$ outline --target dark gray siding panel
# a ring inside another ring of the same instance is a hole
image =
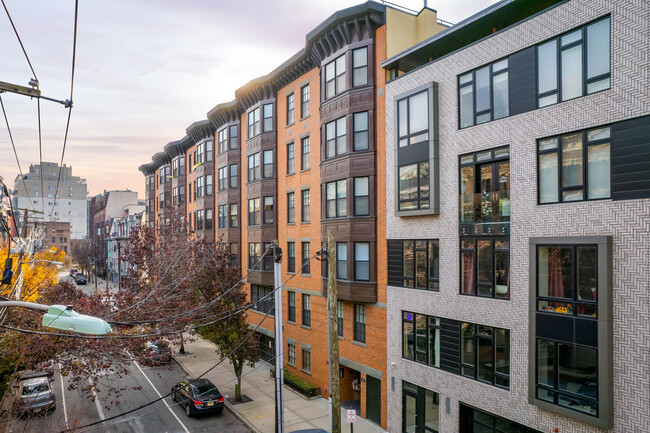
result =
[[[612,200],[620,200],[650,198],[650,115],[613,124],[612,130]]]
[[[440,358],[440,369],[456,374],[460,374],[460,322],[453,320],[445,319],[441,319]]]
[[[400,287],[402,286],[403,264],[403,244],[402,240],[388,240],[388,285]]]
[[[509,115],[515,115],[534,110],[536,109],[536,79],[535,56],[535,47],[531,47],[513,54],[508,58],[509,74]]]

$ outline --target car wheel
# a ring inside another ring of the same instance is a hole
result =
[[[188,417],[191,417],[192,415],[191,406],[190,408],[190,404],[189,400],[186,404],[185,408],[185,412]]]
[[[219,415],[222,413],[223,409],[223,407],[219,409],[216,411],[216,414]]]
[[[172,388],[172,395],[171,397],[172,401],[177,402],[176,393]]]

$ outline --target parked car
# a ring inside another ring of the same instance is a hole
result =
[[[147,365],[156,365],[165,364],[171,362],[172,358],[172,354],[166,342],[162,341],[147,341],[145,344],[145,349],[146,351],[144,361]]]
[[[185,410],[186,415],[190,417],[197,414],[215,412],[219,414],[223,411],[224,403],[224,398],[214,384],[208,379],[202,378],[179,382],[171,388],[171,394],[172,400],[179,403]]]
[[[70,276],[74,278],[75,274],[79,271],[77,269],[74,268],[70,269],[70,273],[69,271]]]
[[[56,408],[56,399],[50,384],[51,379],[48,378],[48,373],[43,371],[37,372],[23,372],[19,381],[12,386],[15,394],[13,404],[14,413],[20,416],[31,414],[48,413]]]
[[[87,283],[86,278],[81,273],[77,273],[74,278],[77,285],[86,285]]]

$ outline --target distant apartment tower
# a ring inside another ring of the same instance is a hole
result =
[[[60,222],[70,222],[70,239],[83,239],[87,237],[87,217],[88,213],[87,202],[87,186],[84,179],[72,175],[72,167],[65,164],[61,169],[57,163],[45,162],[30,165],[29,172],[15,178],[13,204],[15,209],[23,209],[32,210],[43,213],[35,213],[29,216],[29,220]]]

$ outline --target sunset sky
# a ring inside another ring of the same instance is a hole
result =
[[[233,99],[235,90],[254,78],[267,74],[304,46],[306,34],[336,11],[361,3],[353,0],[250,0],[239,1],[207,0],[93,0],[80,1],[72,115],[64,162],[73,167],[73,174],[86,179],[90,195],[113,189],[131,189],[144,198],[144,178],[137,168],[147,162],[169,142],[182,138],[191,123],[205,119],[208,111],[216,105]],[[42,95],[62,100],[70,97],[75,0],[4,0],[38,78]],[[2,98],[23,173],[39,161],[37,101],[24,96],[3,93]],[[5,11],[0,7],[0,81],[26,86],[33,75]],[[59,104],[41,100],[42,161],[57,162],[61,159],[68,110]],[[437,10],[440,19],[456,23],[496,2],[492,0],[429,0],[428,6]],[[11,189],[18,170],[3,115],[0,119],[0,174]],[[423,0],[395,0],[399,5],[418,10],[423,6]]]

